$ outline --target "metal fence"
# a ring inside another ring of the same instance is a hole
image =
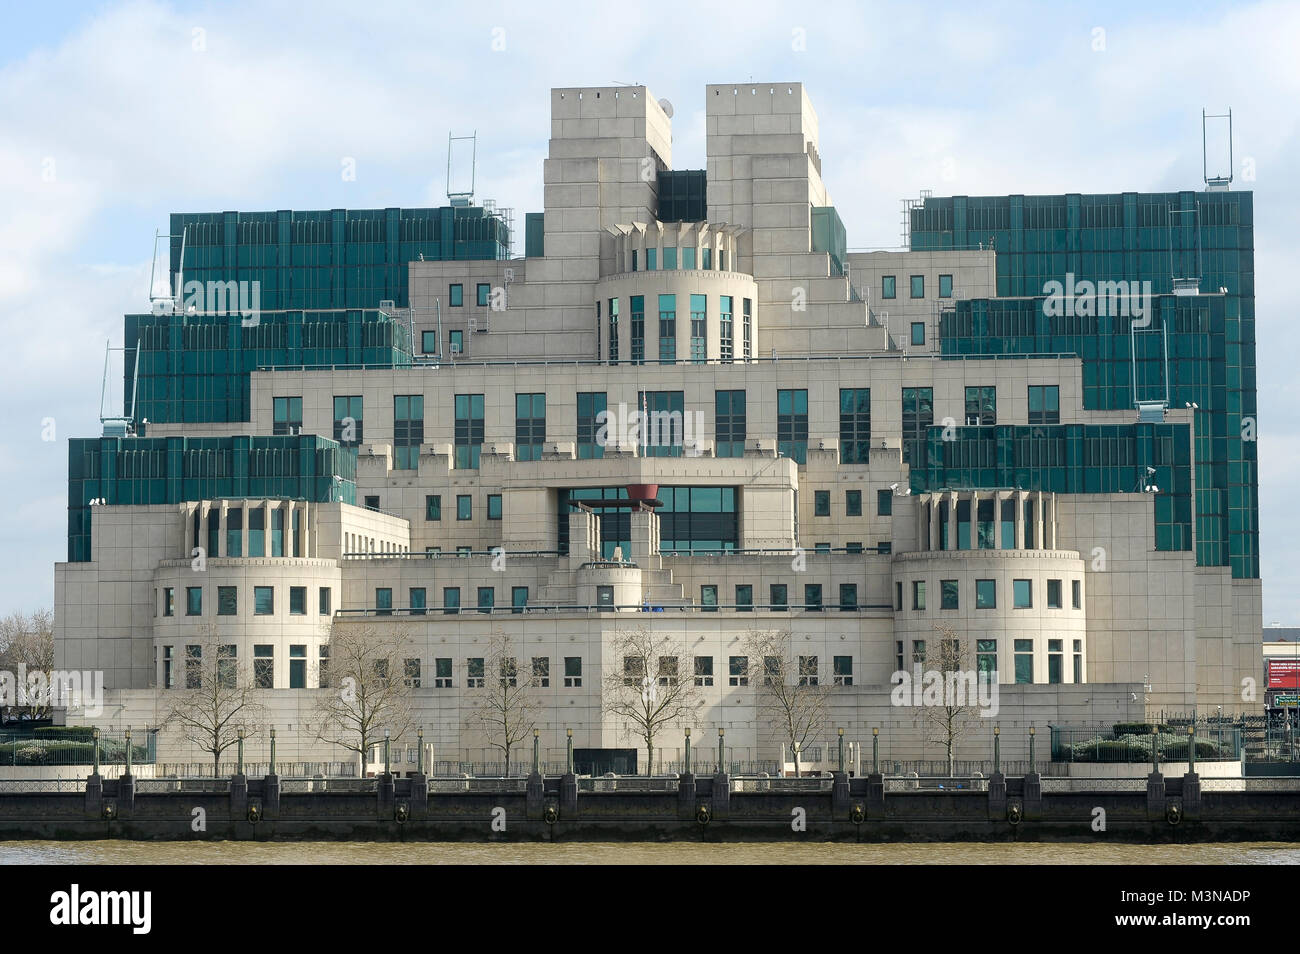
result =
[[[51,793],[73,793],[80,794],[85,792],[87,782],[83,779],[18,779],[8,778],[0,780],[0,794]]]
[[[1053,762],[1110,763],[1133,763],[1152,762],[1154,756],[1163,761],[1189,761],[1192,745],[1186,732],[1187,725],[1165,724],[1161,727],[1168,731],[1120,733],[1113,730],[1051,727],[1051,757]],[[1243,731],[1236,726],[1220,723],[1210,725],[1197,723],[1194,738],[1196,761],[1240,761],[1244,755]]]
[[[94,764],[95,744],[80,732],[30,734],[0,733],[0,766],[90,766]],[[99,760],[102,765],[124,765],[126,760],[126,743],[123,737],[101,735],[99,742]],[[152,731],[132,739],[132,760],[135,765],[153,764],[156,753],[156,736]]]

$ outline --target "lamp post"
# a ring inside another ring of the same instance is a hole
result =
[[[1036,774],[1035,744],[1036,728],[1031,725],[1029,729],[1029,760],[1030,774]]]
[[[276,775],[276,731],[274,727],[269,728],[270,749],[269,760],[269,769],[268,774],[272,775]]]
[[[879,775],[879,731],[878,727],[873,727],[872,731],[873,751],[872,758],[873,770],[873,774]]]
[[[573,742],[572,735],[572,728],[566,729],[567,748],[566,763],[566,774],[573,775],[574,773]]]
[[[424,744],[423,740],[424,736],[423,728],[421,725],[417,731],[417,773],[423,775],[424,773]]]
[[[717,772],[721,775],[724,771],[725,750],[724,745],[725,728],[719,726],[718,731],[718,763]]]
[[[535,727],[533,730],[533,761],[532,770],[534,775],[540,774],[539,730]]]
[[[385,728],[384,733],[384,753],[385,775],[391,775],[390,750],[390,729]]]
[[[691,774],[691,730],[688,726],[684,731],[685,737],[685,761],[684,774]]]
[[[133,754],[131,740],[131,730],[128,728],[125,732],[125,775],[132,775],[132,758]]]
[[[1187,730],[1188,740],[1189,773],[1194,774],[1196,770],[1195,763],[1195,756],[1196,758],[1195,746],[1194,725],[1189,725]]]
[[[994,726],[994,755],[993,759],[994,763],[993,770],[994,774],[1000,773],[1000,726]]]
[[[97,777],[100,773],[100,732],[97,727],[92,729],[93,751],[94,768],[93,773]]]
[[[844,737],[844,731],[841,726],[837,731],[838,733],[838,771],[843,774],[845,770]]]
[[[237,775],[244,776],[244,751],[245,729],[240,726],[237,730]]]

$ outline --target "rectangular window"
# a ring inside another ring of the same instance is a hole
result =
[[[274,615],[274,588],[270,586],[254,586],[254,611],[255,615]]]
[[[464,521],[472,519],[472,495],[457,495],[457,520]]]
[[[694,247],[685,247],[681,249],[681,264],[683,269],[695,270],[698,250]]]
[[[805,584],[804,589],[804,607],[805,611],[818,612],[822,611],[822,588],[821,584]]]
[[[492,520],[502,520],[502,494],[490,494],[487,498],[487,519]]]
[[[694,684],[698,687],[711,687],[714,683],[714,660],[712,656],[695,656],[694,661]]]
[[[996,386],[967,386],[965,390],[965,425],[970,426],[991,426],[996,424]]]
[[[802,656],[798,656],[798,681],[800,686],[815,686],[819,685],[818,664],[818,656]]]
[[[728,682],[729,686],[740,687],[749,686],[748,661],[748,656],[730,656],[728,668],[729,672]]]
[[[677,270],[678,250],[675,246],[670,246],[663,248],[662,266],[664,270]]]
[[[742,301],[742,353],[745,361],[749,361],[752,357],[752,300],[745,297]],[[725,257],[725,252],[721,253]]]
[[[435,658],[435,667],[434,688],[452,688],[454,685],[453,666],[453,662],[452,658],[446,657],[444,658]]]
[[[364,404],[362,396],[354,395],[352,396],[334,396],[333,401],[333,437],[335,441],[348,446],[354,446],[363,440],[363,408]]]
[[[291,644],[289,648],[290,661],[289,666],[289,689],[301,689],[306,688],[306,658],[307,648],[305,644],[295,645]]]
[[[306,615],[306,586],[290,586],[290,615]]]
[[[463,284],[449,284],[449,307],[463,307]]]
[[[802,465],[806,463],[808,432],[808,393],[806,389],[778,389],[777,428],[778,454],[789,458]]]
[[[1043,425],[1060,423],[1059,403],[1059,386],[1037,386],[1031,385],[1028,389],[1028,423],[1032,425],[1038,424]]]
[[[318,686],[321,688],[330,688],[329,660],[329,645],[321,645],[318,650]]]
[[[914,299],[923,298],[925,294],[924,289],[925,284],[923,275],[912,275],[910,278],[910,297]]]
[[[318,595],[318,603],[319,615],[327,616],[332,614],[332,589],[328,587],[320,587]]]
[[[273,435],[292,435],[301,433],[302,425],[302,399],[299,395],[294,397],[273,397]]]
[[[701,249],[701,268],[704,270],[712,270],[712,247],[705,247]]]
[[[959,609],[959,580],[941,580],[941,609],[946,610],[955,610]]]
[[[846,516],[862,516],[862,495],[860,490],[849,490],[845,492],[845,508]]]
[[[263,689],[274,689],[274,645],[254,645],[254,683],[256,688]]]
[[[481,586],[477,588],[477,605],[480,613],[490,613],[495,604],[495,588],[491,586]]]
[[[174,681],[173,668],[174,660],[173,655],[174,647],[169,645],[163,647],[163,689],[174,689]]]
[[[424,438],[424,395],[394,395],[394,469],[414,470],[418,469],[419,450]]]
[[[895,611],[903,611],[903,582],[896,582],[895,586],[896,588]]]
[[[582,688],[582,661],[581,657],[564,657],[564,688]]]
[[[219,586],[217,594],[217,616],[236,616],[238,612],[237,586]]]
[[[926,581],[913,581],[912,590],[913,590],[912,601],[914,611],[922,611],[926,609]]]
[[[602,612],[611,611],[614,609],[614,587],[611,585],[597,585],[597,604],[598,610]]]
[[[735,587],[735,600],[737,611],[751,611],[753,604],[753,588],[751,584],[737,584]]]
[[[770,608],[775,611],[785,611],[788,607],[788,589],[786,584],[770,584],[769,591],[769,598]]]
[[[607,411],[607,396],[605,392],[578,392],[576,396],[576,444],[577,458],[582,459],[598,459],[604,457],[604,444],[599,438],[602,425],[600,416]]]
[[[689,299],[690,309],[690,356],[693,363],[705,363],[707,356],[706,342],[707,338],[707,296],[702,294],[691,294]]]
[[[185,664],[185,689],[197,689],[202,688],[202,645],[188,645],[184,648],[186,653]]]
[[[532,675],[531,682],[531,686],[539,688],[549,688],[550,684],[550,657],[532,657],[531,664]]]
[[[997,671],[997,639],[977,639],[976,644],[976,659],[977,673],[982,677],[986,677],[987,681],[991,684]]]
[[[411,615],[416,616],[422,616],[426,614],[427,608],[427,592],[425,587],[411,587],[409,590],[409,596],[408,603]]]
[[[924,665],[927,657],[927,649],[925,640],[912,640],[912,663]]]
[[[718,605],[718,596],[716,583],[712,585],[701,585],[701,607],[703,612],[716,612]]]
[[[865,464],[869,462],[871,426],[870,388],[843,388],[839,390],[840,406],[840,447],[841,463],[850,464]]]
[[[659,342],[659,357],[660,363],[673,363],[676,358],[676,322],[675,294],[660,294],[658,298],[659,318],[658,332]]]
[[[638,393],[638,410],[650,416],[642,422],[640,437],[643,456],[678,457],[683,455],[685,433],[684,391],[651,391]]]
[[[436,330],[425,330],[421,332],[421,351],[425,354],[437,354],[439,343]]]
[[[853,583],[843,583],[839,585],[839,607],[842,612],[849,612],[858,610],[858,598],[857,585]]]
[[[659,656],[657,678],[659,686],[677,686],[679,677],[678,656]]]
[[[921,346],[925,344],[925,322],[910,322],[910,343],[914,346]]]
[[[862,542],[848,541],[845,545],[846,552],[852,554],[861,554],[863,551],[863,546]]]
[[[202,616],[202,587],[187,587],[186,591],[187,601],[187,605],[186,616]]]
[[[976,584],[976,609],[996,608],[996,593],[995,580],[989,579],[977,579]]]
[[[737,458],[743,457],[747,428],[746,394],[745,390],[716,390],[715,395],[715,457]]]
[[[426,521],[441,521],[441,495],[426,495],[425,499],[426,507]]]
[[[939,290],[938,294],[940,298],[951,298],[953,295],[953,276],[949,274],[941,274],[939,277]]]
[[[829,542],[818,542],[814,544],[816,553],[829,554],[831,550],[831,546]]]
[[[1013,608],[1032,608],[1032,582],[1028,579],[1015,579],[1013,582]]]
[[[611,364],[617,364],[619,360],[619,298],[610,298],[608,302],[608,359]]]
[[[882,276],[882,299],[892,299],[896,298],[896,276],[892,275]]]
[[[467,659],[467,688],[483,688],[485,680],[485,660],[481,657],[472,657]]]
[[[448,353],[452,356],[460,355],[464,353],[464,339],[462,330],[448,330]]]
[[[1063,639],[1048,639],[1048,684],[1060,684],[1063,680]]]
[[[814,493],[814,516],[830,516],[830,492],[826,490],[816,490]]]
[[[375,594],[376,594],[375,604],[377,615],[392,615],[392,589],[389,587],[376,588]]]
[[[1084,682],[1083,667],[1083,654],[1082,650],[1083,642],[1080,638],[1073,640],[1073,683],[1080,684]]]
[[[877,515],[887,516],[892,514],[892,507],[893,489],[882,489],[877,491]]]
[[[631,360],[633,364],[643,364],[645,359],[645,333],[644,310],[644,296],[634,295],[630,297],[631,329]]]
[[[720,360],[724,363],[732,363],[734,358],[733,303],[733,296],[720,296],[719,303]],[[709,250],[705,248],[706,262]]]
[[[1047,582],[1047,609],[1062,609],[1062,589],[1061,580],[1057,579],[1049,579]]]
[[[904,642],[900,640],[895,642],[896,652],[896,671],[902,671],[906,669],[906,664],[904,648]]]
[[[480,307],[488,307],[490,302],[490,284],[486,283],[476,283],[476,304]]]
[[[1082,609],[1081,586],[1081,581],[1077,580],[1071,580],[1072,604],[1072,608],[1077,610]]]
[[[546,393],[516,393],[515,454],[516,461],[540,460],[546,436]]]
[[[243,552],[243,508],[232,508],[228,511],[226,533],[226,556],[231,557],[241,557]]]
[[[484,394],[456,394],[454,402],[455,419],[454,430],[454,440],[457,469],[478,469],[482,444],[484,440]]]
[[[380,510],[380,497],[377,495],[366,495],[364,498],[364,507],[369,510],[376,511]]]
[[[833,684],[837,686],[853,686],[853,661],[851,656],[843,655],[833,656]]]
[[[933,425],[933,388],[902,388],[902,433],[904,462],[919,466],[926,460],[925,447],[927,429]]]
[[[1033,682],[1033,639],[1014,639],[1014,655],[1015,683],[1020,684],[1029,684]]]
[[[217,671],[216,676],[218,685],[227,688],[233,688],[237,686],[238,675],[237,646],[232,644],[224,644],[217,647]]]
[[[162,593],[163,611],[162,615],[167,618],[175,615],[175,603],[174,588],[170,587],[164,587]]]
[[[513,586],[511,590],[511,597],[512,613],[519,614],[523,613],[527,607],[529,590],[528,586]]]
[[[450,615],[454,615],[458,613],[461,604],[460,599],[460,591],[459,587],[445,587],[443,590],[443,599],[444,613]]]
[[[403,670],[403,686],[410,688],[421,688],[421,660],[417,657],[409,657],[404,659]]]

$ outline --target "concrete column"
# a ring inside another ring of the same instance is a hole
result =
[[[915,509],[915,538],[917,542],[916,550],[927,550],[929,544],[926,518],[928,514],[927,506],[918,499]]]
[[[1023,491],[1019,491],[1014,495],[1015,507],[1014,518],[1015,550],[1025,549],[1024,503],[1027,495]]]
[[[1037,491],[1034,511],[1035,531],[1035,545],[1036,549],[1045,549],[1045,541],[1043,533],[1044,524],[1043,515],[1043,495],[1041,491]]]
[[[994,496],[994,505],[993,521],[995,541],[995,550],[1003,550],[1003,539],[1001,531],[1001,516],[1003,503],[1007,498],[1006,492],[997,492]]]
[[[641,507],[632,511],[630,519],[630,543],[631,553],[628,558],[644,567],[652,565],[652,558],[659,555],[659,518],[650,508]]]
[[[284,552],[286,557],[294,557],[300,554],[301,548],[298,542],[298,538],[293,529],[293,518],[295,510],[295,502],[290,499],[283,502],[283,507],[285,523],[285,543]]]
[[[958,494],[954,491],[950,491],[948,495],[949,510],[947,523],[948,527],[948,535],[949,549],[954,550],[958,549],[957,534],[957,506]]]

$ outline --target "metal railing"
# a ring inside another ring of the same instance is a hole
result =
[[[82,779],[36,779],[6,778],[0,780],[0,794],[84,793],[86,788],[86,781]]]
[[[1086,729],[1051,727],[1051,758],[1052,762],[1109,763],[1150,763],[1155,758],[1160,761],[1188,761],[1191,747],[1185,725],[1163,725],[1158,732],[1127,733],[1117,736],[1114,729]],[[1205,725],[1198,723],[1195,734],[1195,760],[1200,761],[1241,761],[1244,752],[1241,728],[1229,725]]]
[[[31,736],[0,732],[0,766],[90,766],[94,763],[95,743],[82,734],[70,732],[62,738],[57,734]],[[126,760],[126,739],[102,734],[99,740],[99,760],[102,765],[124,765]],[[137,765],[153,764],[156,753],[156,735],[150,731],[132,739],[132,762]]]
[[[623,604],[543,604],[478,606],[473,604],[464,604],[456,606],[436,605],[425,607],[398,607],[388,608],[368,607],[336,610],[334,616],[346,618],[396,617],[416,617],[432,615],[519,615],[543,613],[598,614],[617,612],[675,612],[690,613],[722,611],[749,612],[760,611],[775,612],[832,613],[895,612],[893,604],[860,603],[849,605],[834,603],[809,604],[805,603],[703,604],[692,602],[673,603],[657,601],[653,603]]]

